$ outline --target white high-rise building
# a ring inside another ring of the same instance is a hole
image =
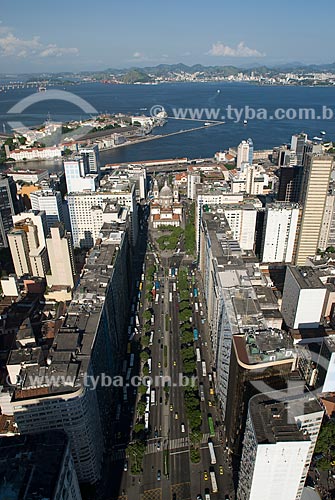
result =
[[[61,193],[50,189],[46,189],[33,192],[30,196],[31,205],[33,210],[45,211],[48,229],[50,229],[53,224],[59,222],[64,222],[64,219]]]
[[[189,168],[188,166],[187,185],[187,197],[192,200],[195,200],[196,196],[196,185],[201,183],[201,178],[200,171],[196,169],[192,166],[190,166]]]
[[[241,204],[237,205],[231,205],[223,206],[223,211],[229,225],[233,233],[233,237],[238,241],[242,250],[254,250],[255,234],[257,211],[253,205],[249,204]]]
[[[253,164],[251,165],[247,163],[242,163],[240,171],[235,175],[231,175],[230,178],[232,190],[233,193],[245,192],[245,193],[253,195],[258,195],[263,194],[264,188],[266,184],[266,178],[264,170],[261,166]]]
[[[47,225],[46,215],[44,211],[33,210],[21,213],[13,216],[13,224],[14,226],[22,221],[27,221],[29,220],[36,226],[39,243],[40,245],[45,246],[45,238],[47,234],[48,230]]]
[[[73,288],[75,271],[74,262],[73,251],[70,233],[65,233],[63,224],[59,224],[51,228],[50,233],[46,240],[47,249],[49,257],[51,274],[47,276],[47,282],[48,286],[60,286]]]
[[[98,179],[98,175],[89,173],[88,164],[85,158],[81,156],[75,156],[68,159],[64,160],[64,169],[67,187],[68,194],[73,193],[88,191],[95,191]]]
[[[26,218],[17,222],[8,234],[8,240],[16,275],[20,277],[26,274],[31,276],[40,277],[44,277],[49,269],[49,264],[47,252],[44,244],[39,241],[38,227],[33,222],[30,218]]]
[[[288,265],[286,271],[282,300],[281,312],[287,326],[292,329],[307,328],[318,328],[322,317],[327,289],[321,281],[312,267],[299,267]]]
[[[131,184],[128,182],[120,183],[114,186],[108,184],[104,185],[104,190],[100,190],[92,193],[75,193],[68,195],[68,206],[71,225],[71,230],[74,247],[84,247],[89,248],[93,246],[99,235],[102,226],[104,222],[108,222],[108,218],[104,208],[110,203],[117,204],[128,208],[131,215],[131,236],[132,242],[136,242],[138,228],[136,194],[135,184]]]
[[[300,207],[296,204],[281,202],[272,203],[267,205],[265,211],[261,252],[261,260],[264,262],[285,262],[289,263],[292,262],[293,256],[294,246],[298,225]]]
[[[249,161],[249,151],[250,145],[249,147],[249,142],[243,140],[238,146],[237,151],[237,156],[236,165],[238,169],[241,168],[242,164],[244,163],[248,163]]]
[[[249,403],[249,408],[244,439],[237,495],[237,500],[257,500],[261,499],[282,500],[300,500],[306,478],[322,421],[324,412],[315,397],[310,394],[292,395],[290,390],[287,394],[287,398],[273,391],[266,394],[260,394],[252,398]]]

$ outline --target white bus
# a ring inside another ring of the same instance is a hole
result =
[[[153,342],[154,335],[154,331],[152,329],[150,336],[149,342],[149,346],[152,346]]]
[[[151,374],[152,370],[152,360],[150,357],[147,362],[148,364],[149,374]]]
[[[150,401],[151,405],[155,405],[156,401],[156,396],[155,389],[152,389],[151,392],[151,396]]]
[[[210,471],[210,475],[212,486],[212,492],[217,494],[218,490],[216,479],[215,473],[214,471]]]
[[[172,292],[170,292],[169,295],[169,302],[172,303]]]
[[[206,363],[203,359],[202,364],[202,373],[203,377],[206,377],[207,375]]]
[[[155,304],[158,304],[159,302],[159,294],[157,293],[155,297]]]
[[[149,427],[149,413],[147,410],[145,413],[145,429],[148,429]]]
[[[197,362],[201,362],[201,357],[200,348],[197,347],[196,350],[196,356]]]
[[[177,289],[176,284],[174,281],[173,286],[173,292],[176,292]]]
[[[212,465],[216,464],[216,457],[213,443],[212,441],[208,441],[208,446],[210,454],[211,462]]]
[[[199,309],[197,301],[194,305],[195,311],[197,313],[198,313]]]

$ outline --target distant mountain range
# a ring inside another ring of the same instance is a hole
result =
[[[42,73],[20,74],[0,74],[0,81],[19,79],[24,81],[31,80],[40,80],[47,79],[54,82],[75,81],[81,80],[86,77],[92,78],[93,77],[100,80],[107,79],[111,76],[119,77],[118,79],[127,83],[141,82],[142,83],[149,82],[156,77],[167,77],[175,74],[186,73],[190,74],[195,73],[201,73],[205,77],[221,76],[225,77],[240,73],[249,74],[253,71],[255,75],[266,75],[271,76],[283,72],[292,72],[301,74],[305,74],[311,72],[335,72],[335,63],[325,64],[312,64],[308,65],[297,62],[275,65],[259,65],[255,64],[251,67],[241,67],[229,65],[223,66],[206,66],[201,64],[197,64],[190,66],[182,63],[174,64],[161,64],[154,66],[122,68],[124,69],[109,68],[99,71],[64,72],[54,73],[46,72]]]

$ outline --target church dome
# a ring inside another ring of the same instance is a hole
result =
[[[165,183],[160,192],[160,198],[172,198],[173,196],[173,194],[171,188],[168,186],[166,180]]]

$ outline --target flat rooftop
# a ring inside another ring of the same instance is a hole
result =
[[[253,397],[249,403],[249,410],[258,444],[274,444],[279,442],[298,441],[310,441],[308,434],[301,432],[296,422],[299,416],[306,415],[323,411],[320,405],[315,398],[310,393],[302,394],[297,394],[292,391],[292,395],[288,394],[287,398],[283,402],[281,394],[275,391],[265,394],[260,394]],[[276,394],[278,394],[278,398],[276,400]]]
[[[288,266],[291,272],[298,283],[300,288],[304,289],[317,288],[325,288],[323,284],[319,278],[316,271],[312,267],[308,266],[303,266],[299,267],[293,266]]]
[[[238,360],[245,364],[251,365],[267,363],[271,363],[275,364],[280,361],[286,360],[289,362],[293,363],[294,357],[294,351],[291,338],[288,333],[278,329],[272,328],[261,330],[252,329],[252,330],[246,331],[244,335],[237,335],[233,336],[233,340]]]
[[[22,370],[21,385],[15,389],[13,400],[19,400],[55,394],[64,394],[78,390],[84,382],[84,377],[88,370],[91,358],[91,353],[105,300],[105,294],[113,273],[114,264],[117,257],[122,240],[115,243],[103,243],[95,246],[88,255],[79,284],[74,292],[73,297],[62,325],[57,332],[52,346],[48,353],[47,362],[36,364],[29,364]],[[11,353],[16,362],[21,358],[30,360],[29,353],[24,353],[22,349]]]

